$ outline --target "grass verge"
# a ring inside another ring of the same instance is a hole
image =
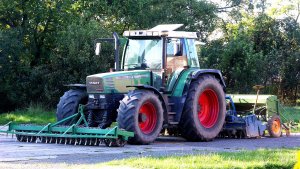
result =
[[[54,111],[45,110],[41,105],[32,104],[26,109],[13,111],[13,112],[4,113],[0,114],[0,125],[2,125],[8,123],[9,121],[13,121],[19,123],[29,123],[42,124],[46,124],[50,122],[55,122],[56,120]]]
[[[0,168],[12,168],[16,169],[23,168],[56,168],[79,169],[98,169],[102,168],[107,169],[203,169],[201,168],[210,169],[289,169],[293,168],[296,163],[296,155],[300,149],[261,149],[252,151],[230,152],[208,153],[196,155],[178,156],[156,157],[144,157],[138,158],[138,157],[121,160],[117,160],[105,163],[91,164],[79,164],[57,163],[30,163],[26,164],[8,163],[0,163]]]
[[[182,168],[186,169],[203,168],[226,168],[230,169],[235,168],[242,168],[240,169],[249,168],[274,169],[278,168],[283,169],[288,169],[293,168],[296,162],[296,155],[297,149],[260,149],[255,151],[229,152],[213,153],[189,156],[182,156],[160,157],[152,157],[134,158],[123,160],[109,162],[101,165],[98,167],[105,166],[118,167],[139,168],[161,168],[165,169]]]

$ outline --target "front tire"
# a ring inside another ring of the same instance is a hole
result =
[[[222,128],[225,120],[226,107],[225,101],[225,97],[223,89],[220,83],[215,77],[206,75],[207,76],[203,76],[196,80],[191,82],[184,108],[179,127],[183,137],[190,141],[209,141],[213,139],[218,135]]]
[[[133,144],[148,144],[154,141],[158,136],[162,128],[163,118],[163,111],[162,104],[158,97],[153,92],[145,90],[135,90],[130,92],[120,101],[120,105],[118,109],[118,115],[117,120],[119,127],[124,129],[128,131],[134,132],[134,137],[128,139],[128,143]]]
[[[78,89],[72,89],[68,91],[64,93],[65,94],[61,97],[59,102],[57,106],[56,117],[57,117],[57,121],[59,121],[70,116],[75,114],[78,112],[78,108],[79,104],[87,104],[88,98],[86,91]],[[62,123],[60,124],[65,125],[71,125],[72,121],[73,120],[69,120]]]

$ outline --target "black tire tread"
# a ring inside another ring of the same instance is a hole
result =
[[[218,135],[221,130],[225,120],[225,103],[224,104],[223,102],[224,107],[220,107],[221,115],[219,123],[217,128],[208,135],[206,133],[205,135],[197,128],[193,113],[193,101],[194,101],[197,90],[197,89],[201,84],[208,83],[214,83],[215,86],[216,84],[221,91],[222,89],[222,95],[224,102],[225,102],[225,98],[223,90],[221,85],[215,77],[207,75],[206,76],[202,76],[196,80],[191,82],[188,93],[186,101],[184,107],[182,116],[180,121],[179,128],[181,133],[183,137],[190,141],[211,141]]]
[[[153,92],[145,90],[133,90],[135,91],[131,91],[120,101],[120,105],[117,111],[118,111],[118,115],[117,120],[119,127],[126,130],[126,131],[130,131],[135,132],[135,136],[131,138],[129,138],[128,143],[133,144],[148,144],[154,141],[159,134],[162,126],[163,117],[162,116],[163,111],[161,103],[159,100],[158,96],[153,93]],[[139,109],[139,105],[143,97],[149,96],[149,95],[153,96],[157,101],[159,101],[160,105],[158,105],[159,109],[160,110],[156,110],[161,113],[161,118],[157,128],[153,133],[156,133],[151,137],[153,138],[146,138],[136,133],[136,128],[135,126],[137,122],[135,120],[135,115]]]
[[[87,100],[87,95],[86,91],[78,89],[72,89],[68,91],[64,93],[65,94],[61,97],[59,102],[57,106],[56,117],[57,117],[57,121],[59,121],[76,113],[77,113],[79,104],[86,104]],[[61,125],[70,125],[71,121],[71,120],[65,122]]]

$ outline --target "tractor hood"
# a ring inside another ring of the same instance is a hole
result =
[[[151,85],[151,71],[149,70],[133,70],[135,71],[131,71],[111,72],[98,74],[87,76],[86,80],[87,92],[90,93],[102,93],[106,94],[113,93],[126,93],[130,90],[131,90],[135,89],[131,87],[125,87],[128,86],[139,85],[143,84],[147,85]]]

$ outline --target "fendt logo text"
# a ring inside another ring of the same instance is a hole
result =
[[[89,82],[90,85],[96,85],[100,84],[100,82]]]

